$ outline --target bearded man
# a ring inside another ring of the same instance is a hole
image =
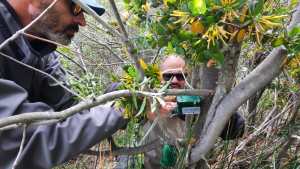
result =
[[[147,142],[151,142],[158,139],[160,141],[160,145],[155,149],[145,153],[144,162],[145,160],[145,169],[150,169],[167,168],[171,166],[164,166],[166,162],[163,160],[166,160],[170,165],[170,159],[165,159],[162,154],[164,145],[168,145],[168,147],[175,147],[177,139],[183,139],[185,136],[185,115],[175,115],[171,113],[177,106],[175,97],[168,97],[168,95],[165,99],[165,104],[160,107],[158,111],[160,117],[156,126],[151,130],[149,136],[148,134]],[[187,67],[184,59],[177,55],[172,54],[168,56],[161,62],[160,69],[162,73],[163,79],[163,83],[170,81],[170,89],[184,89],[187,85],[186,81],[188,76]],[[244,132],[245,122],[244,118],[238,113],[235,113],[221,133],[220,137],[225,140],[241,137]],[[156,118],[157,114],[156,112],[148,112],[147,115],[149,120],[152,121]],[[144,131],[147,132],[150,128],[152,122],[148,122],[144,127]],[[176,160],[171,164],[174,165]],[[172,156],[176,156],[175,152]]]
[[[57,46],[49,43],[21,35],[0,50],[0,118],[31,112],[48,112],[60,111],[70,107],[77,103],[72,94],[67,91],[47,76],[33,70],[4,57],[6,55],[51,75],[66,85],[65,80],[65,71],[61,68],[58,58],[54,52]],[[36,126],[29,126],[26,130],[26,137],[23,150],[20,154],[18,162],[15,168],[22,169],[49,169],[68,160],[102,140],[124,126],[126,122],[122,117],[122,113],[110,107],[102,106],[97,106],[89,111],[85,111],[69,117],[58,123]],[[71,0],[58,0],[50,10],[46,13],[25,32],[27,33],[66,45],[70,43],[80,26],[85,26],[86,22],[84,16],[84,12],[80,6]],[[0,43],[4,41],[29,24],[45,10],[54,0],[0,0]],[[22,128],[16,128],[7,130],[0,132],[0,169],[8,169],[12,168],[20,147],[22,138]],[[91,7],[99,15],[104,14],[104,9],[94,0],[81,0],[81,2]]]

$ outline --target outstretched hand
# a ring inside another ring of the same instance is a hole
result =
[[[165,118],[166,118],[171,116],[171,112],[177,107],[177,103],[175,102],[166,101],[164,105],[160,105],[158,112],[160,115],[160,117]],[[152,121],[156,118],[157,114],[157,112],[148,112],[147,115],[148,119]]]

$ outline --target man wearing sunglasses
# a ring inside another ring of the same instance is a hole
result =
[[[161,117],[158,123],[151,131],[148,137],[147,141],[151,142],[156,139],[165,140],[161,142],[161,147],[158,147],[154,150],[145,153],[145,169],[156,169],[162,167],[162,148],[165,143],[170,144],[174,146],[176,143],[170,141],[184,138],[185,132],[185,127],[184,116],[173,116],[172,112],[177,106],[175,97],[165,97],[165,105],[162,105],[159,109],[159,113]],[[163,79],[163,83],[170,81],[170,88],[175,89],[184,89],[187,85],[186,81],[188,76],[185,62],[180,56],[174,55],[170,55],[165,58],[160,65],[160,69],[162,73]],[[222,132],[220,137],[225,140],[234,139],[242,136],[244,131],[245,123],[243,117],[239,113],[235,113],[231,118],[227,125]],[[155,112],[148,112],[147,114],[149,119],[153,121],[157,116]],[[144,129],[146,131],[150,128],[151,124],[146,122]]]
[[[125,122],[121,113],[113,108],[104,106],[98,106],[87,111],[84,111],[68,118],[58,123],[35,126],[29,126],[26,130],[26,138],[24,144],[23,150],[18,156],[22,138],[22,129],[18,128],[0,131],[0,169],[12,169],[17,155],[19,159],[15,169],[49,169],[74,157],[115,132],[120,128],[124,126]],[[60,111],[70,107],[77,103],[72,94],[67,91],[50,78],[44,75],[4,57],[7,55],[23,63],[45,72],[51,75],[66,85],[65,80],[65,71],[61,68],[58,58],[55,53],[56,45],[44,42],[36,39],[21,35],[0,50],[0,118],[31,112],[48,112]],[[86,25],[83,11],[80,6],[71,0],[58,0],[54,6],[25,32],[46,39],[65,45],[69,44],[80,27]],[[46,9],[54,0],[0,0],[0,43],[11,37],[16,32],[28,25]],[[104,9],[94,0],[81,0],[82,3],[87,5],[93,9],[98,15],[103,15]]]

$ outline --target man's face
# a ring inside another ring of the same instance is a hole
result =
[[[76,13],[77,7],[71,0],[58,0],[54,6],[40,19],[30,28],[29,32],[35,35],[54,41],[61,44],[66,45],[70,43],[72,38],[74,37],[75,33],[79,31],[79,26],[85,26],[85,20],[82,12]],[[52,3],[52,0],[41,0],[40,5],[38,10],[32,11],[32,20],[38,16],[45,9]]]
[[[166,82],[170,80],[171,78],[171,82],[170,87],[173,89],[183,89],[185,86],[185,79],[187,75],[185,67],[185,62],[182,58],[173,56],[172,56],[170,57],[169,57],[162,63],[161,68],[162,73],[163,77],[163,82]]]

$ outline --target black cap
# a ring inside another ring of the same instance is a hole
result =
[[[78,0],[81,2],[85,4],[95,11],[100,17],[103,13],[104,15],[105,9],[95,0]],[[75,1],[74,1],[75,3],[77,2]]]

